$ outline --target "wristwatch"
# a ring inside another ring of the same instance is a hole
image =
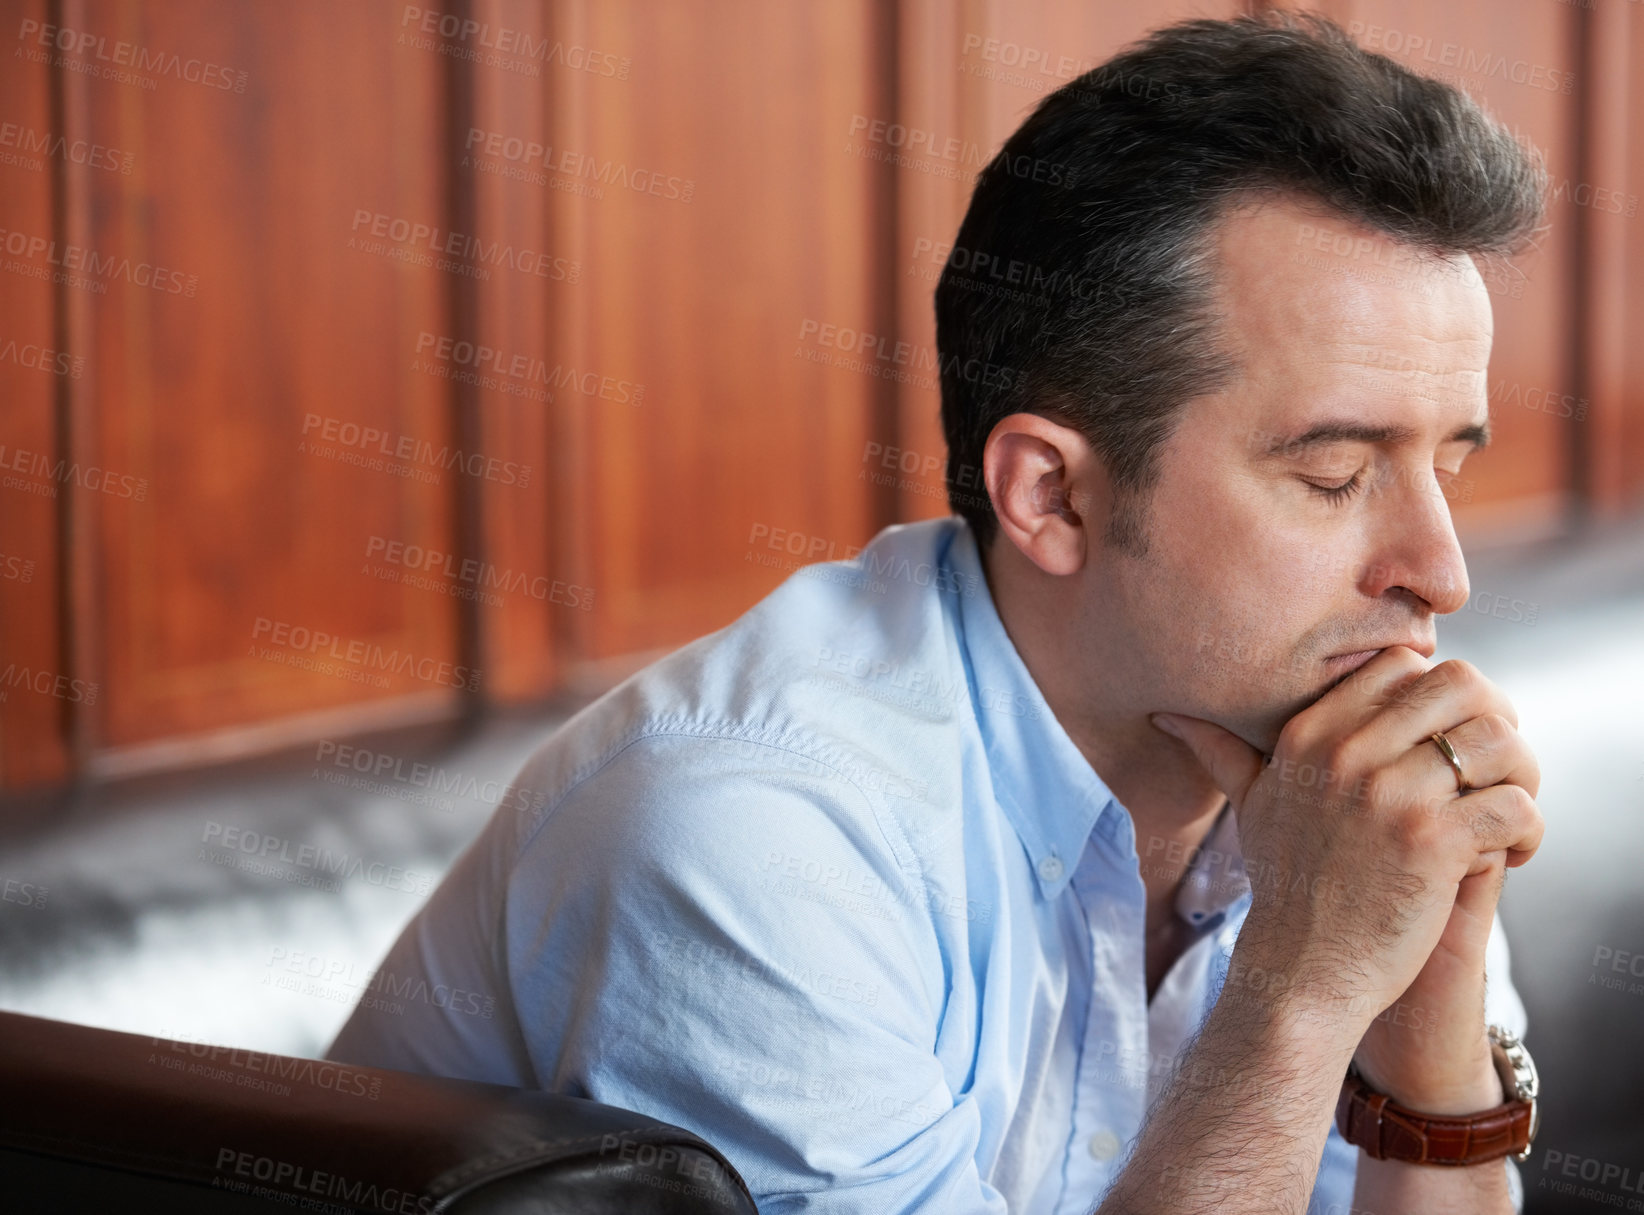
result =
[[[1532,1059],[1516,1035],[1497,1025],[1487,1027],[1493,1058],[1509,1099],[1500,1105],[1471,1115],[1447,1116],[1415,1112],[1370,1089],[1351,1064],[1338,1099],[1335,1124],[1346,1142],[1362,1148],[1371,1158],[1432,1165],[1463,1166],[1479,1164],[1510,1155],[1516,1161],[1526,1161],[1539,1126],[1539,1078]]]

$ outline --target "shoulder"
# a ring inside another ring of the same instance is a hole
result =
[[[547,1001],[562,976],[596,970],[613,975],[670,974],[717,989],[755,979],[789,989],[807,963],[851,980],[850,990],[879,1003],[884,985],[899,975],[898,1020],[910,1034],[933,1019],[943,991],[943,948],[924,897],[926,884],[909,850],[828,754],[794,737],[715,731],[687,722],[637,736],[563,797],[522,844],[509,867],[504,899],[511,968],[521,983]]]
[[[714,835],[774,820],[803,835],[807,823],[828,826],[891,855],[900,868],[918,868],[898,826],[925,806],[958,801],[945,783],[957,769],[957,740],[970,705],[955,620],[955,592],[941,586],[946,550],[960,521],[943,519],[885,529],[855,560],[805,567],[729,626],[696,641],[645,668],[568,720],[532,754],[517,782],[527,793],[514,799],[532,810],[519,816],[511,843],[520,851],[550,822],[571,812],[600,813],[608,830],[672,833],[693,828]],[[876,568],[882,576],[865,582],[863,575]]]
[[[850,755],[806,730],[690,718],[652,718],[640,723],[630,736],[572,784],[520,835],[517,859],[577,856],[584,874],[598,865],[613,884],[640,882],[653,886],[709,879],[729,893],[762,887],[768,878],[796,866],[820,871],[890,890],[917,873],[917,862],[893,825],[884,822]]]

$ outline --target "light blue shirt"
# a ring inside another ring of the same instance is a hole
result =
[[[743,1173],[762,1211],[1067,1215],[1089,1211],[1118,1174],[1169,1069],[1215,1001],[1251,897],[1231,811],[1224,811],[1182,884],[1175,910],[1197,933],[1149,1002],[1144,985],[1144,867],[1174,860],[1160,840],[1137,840],[1132,821],[1054,717],[998,618],[968,525],[954,517],[887,528],[853,561],[805,566],[737,621],[643,670],[568,720],[528,760],[501,809],[396,942],[330,1053],[339,1060],[571,1093],[642,1112],[701,1133]],[[1347,1215],[1357,1152],[1331,1130],[1309,1212]],[[1489,957],[1489,1017],[1522,1033],[1525,1011],[1510,983],[1498,919]]]

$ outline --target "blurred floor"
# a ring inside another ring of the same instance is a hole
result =
[[[424,894],[491,813],[498,794],[482,782],[508,781],[559,717],[497,719],[454,746],[418,749],[404,741],[379,747],[402,765],[428,761],[470,790],[434,799],[402,778],[362,792],[328,783],[321,774],[353,772],[313,753],[287,775],[200,774],[97,794],[64,826],[32,839],[0,845],[0,1007],[78,1022],[301,1055],[323,1052],[376,963]],[[1635,1196],[1611,1179],[1589,1194],[1559,1194],[1564,1160],[1644,1171],[1644,960],[1644,888],[1637,876],[1644,853],[1644,529],[1633,528],[1533,549],[1473,555],[1471,605],[1440,625],[1440,656],[1472,659],[1510,694],[1545,770],[1540,801],[1549,829],[1533,864],[1511,874],[1501,909],[1513,950],[1513,976],[1529,1010],[1529,1040],[1544,1076],[1544,1118],[1536,1153],[1523,1169],[1532,1213],[1622,1207]],[[303,859],[323,849],[362,863],[330,891],[300,884],[324,875]],[[302,975],[296,991],[275,981]]]

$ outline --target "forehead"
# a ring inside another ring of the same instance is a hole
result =
[[[1307,199],[1293,195],[1269,195],[1235,205],[1212,229],[1211,245],[1222,336],[1239,363],[1246,386],[1327,391],[1334,387],[1365,396],[1456,398],[1457,392],[1482,405],[1492,331],[1489,293],[1472,259],[1464,254],[1439,256],[1417,249]]]

